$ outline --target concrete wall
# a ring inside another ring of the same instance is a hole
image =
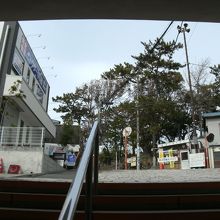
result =
[[[1,53],[0,61],[2,65],[0,67],[0,97],[3,93],[3,92],[5,84],[5,79],[7,74],[10,74],[12,66],[13,56],[17,38],[18,27],[18,22],[13,21],[11,22],[4,22],[4,24],[2,36],[0,40],[0,55]]]
[[[15,104],[13,105],[12,103],[8,102],[7,101],[7,105],[6,105],[3,123],[2,125],[4,126],[13,127],[17,126],[17,125],[19,121],[19,113],[18,109],[17,109]]]
[[[4,168],[4,173],[7,173],[8,171],[9,166],[12,164],[20,165],[21,166],[22,174],[48,173],[59,172],[64,171],[64,168],[63,168],[55,161],[47,156],[43,154],[43,150],[41,148],[35,149],[30,149],[29,147],[29,150],[7,150],[9,151],[4,150],[0,150],[0,156],[3,160]]]
[[[207,118],[206,120],[206,124],[208,127],[208,133],[213,133],[215,137],[214,136],[214,141],[208,144],[213,145],[220,145],[220,118]]]
[[[0,22],[0,40],[1,38],[2,32],[3,30],[4,22]]]
[[[58,164],[58,161],[56,161],[52,159],[48,156],[47,155],[43,155],[42,169],[42,173],[55,173],[64,171],[65,169]]]
[[[7,74],[4,92],[5,97],[6,96],[14,96],[16,93],[12,95],[10,94],[9,90],[11,86],[12,85],[18,81],[16,80],[20,80],[22,83],[18,85],[18,93],[20,89],[21,89],[26,96],[26,97],[22,99],[31,110],[38,119],[43,125],[50,133],[52,135],[55,137],[56,135],[56,128],[51,119],[45,110],[36,98],[30,89],[22,78],[22,76],[8,75]],[[26,121],[24,117],[24,121],[26,125]],[[21,108],[24,108],[24,106],[21,106]],[[33,126],[35,125],[30,125],[30,124],[28,125]]]
[[[3,160],[4,168],[4,172],[7,173],[8,171],[9,166],[12,164],[20,165],[22,170],[22,173],[26,174],[35,173],[41,173],[42,167],[41,169],[42,159],[42,151],[27,151],[21,150],[19,151],[12,150],[8,151],[0,151],[0,158],[4,159]]]

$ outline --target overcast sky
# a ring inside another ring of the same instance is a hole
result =
[[[99,79],[101,74],[111,68],[116,64],[127,62],[133,63],[132,55],[137,55],[143,51],[143,47],[140,42],[144,42],[153,41],[163,33],[170,23],[170,21],[159,21],[103,20],[54,20],[50,21],[25,21],[19,22],[35,54],[50,85],[50,95],[49,108],[48,112],[51,118],[59,120],[59,115],[52,110],[55,105],[50,98],[65,93],[74,91],[76,87],[93,79]],[[220,33],[220,24],[216,23],[208,23],[188,22],[191,31],[187,35],[187,43],[190,63],[198,64],[208,58],[211,65],[220,63],[219,59],[220,43],[219,45]],[[164,38],[166,40],[175,40],[178,33],[177,26],[182,22],[174,22]],[[178,62],[185,63],[185,51],[181,50],[177,55]],[[177,40],[183,44],[183,37],[182,33]]]

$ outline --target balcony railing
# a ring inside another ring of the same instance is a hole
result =
[[[43,144],[43,142],[45,130],[43,127],[0,127],[0,149],[10,149],[26,147],[37,147],[41,148]]]

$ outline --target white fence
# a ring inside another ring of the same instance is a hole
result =
[[[0,127],[0,148],[11,149],[9,148],[29,147],[42,147],[43,143],[44,135],[44,130],[46,130],[42,127]]]

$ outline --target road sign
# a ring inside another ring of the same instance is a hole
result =
[[[132,131],[131,127],[125,127],[127,128],[123,129],[123,135],[124,137],[128,137],[131,133]]]

